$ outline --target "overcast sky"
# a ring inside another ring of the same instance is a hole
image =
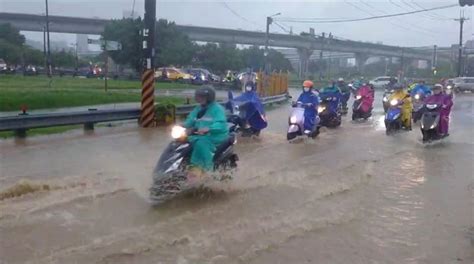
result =
[[[193,0],[181,1],[177,0],[171,1],[157,0],[157,16],[180,24],[265,31],[265,16],[281,12],[281,18],[357,18],[388,14],[399,13],[425,8],[457,4],[458,0],[321,0],[295,2],[291,1],[201,1]],[[385,44],[405,46],[430,46],[436,44],[440,46],[448,46],[458,42],[459,34],[459,23],[452,20],[459,17],[460,11],[464,9],[466,16],[473,18],[474,7],[462,8],[457,6],[452,8],[441,10],[391,18],[356,22],[332,24],[308,24],[276,21],[288,31],[292,26],[293,32],[309,31],[310,26],[314,28],[317,34],[321,32],[332,32],[333,36],[355,40],[377,42],[381,42]],[[123,17],[123,12],[133,10],[142,16],[143,12],[144,0],[49,0],[50,14],[55,15],[83,17],[118,18]],[[0,0],[0,12],[14,12],[36,14],[43,14],[45,10],[44,0]],[[473,20],[466,21],[464,33],[465,39],[473,39]],[[53,34],[52,39],[74,41],[74,35]],[[42,33],[26,33],[27,37],[37,40],[42,40]],[[283,29],[274,24],[270,27],[273,32],[286,33]]]

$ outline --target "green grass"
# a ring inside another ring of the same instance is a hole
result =
[[[138,89],[139,82],[127,81],[110,81],[110,88],[116,87],[106,92],[99,85],[103,85],[103,81],[90,79],[80,79],[68,77],[61,78],[57,77],[53,78],[51,89],[48,85],[49,80],[45,77],[4,76],[0,75],[0,111],[18,111],[22,105],[26,105],[29,110],[55,108],[71,107],[104,104],[132,102],[140,102],[141,98],[139,90],[133,91],[125,89]],[[184,100],[176,97],[164,97],[154,99],[159,103],[173,103],[178,104],[184,102]],[[163,83],[158,84],[163,87],[178,84]]]
[[[50,85],[50,79],[45,76],[32,76],[10,75],[0,75],[0,90],[5,89],[58,89],[62,90],[71,89],[104,90],[104,80],[92,78],[74,78],[70,76],[58,77],[53,77]],[[141,89],[141,82],[138,80],[118,80],[108,79],[108,89],[112,90],[119,89]],[[155,85],[155,89],[179,89],[192,88],[192,85],[179,83],[167,83],[157,82]]]
[[[63,126],[53,127],[43,128],[31,129],[27,131],[27,136],[34,136],[45,135],[63,133],[72,130],[82,128],[82,126],[80,125],[72,125],[68,126]],[[15,136],[15,133],[12,131],[2,131],[4,132],[0,132],[0,139],[4,139],[11,138]]]

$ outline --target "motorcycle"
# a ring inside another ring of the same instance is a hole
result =
[[[421,130],[423,137],[423,143],[431,142],[434,140],[438,140],[444,138],[438,133],[438,128],[440,121],[440,113],[441,105],[437,104],[427,104],[423,106],[425,110],[421,118]]]
[[[382,103],[383,103],[384,112],[387,113],[387,111],[390,106],[390,104],[389,99],[392,94],[393,94],[393,90],[385,90],[384,94],[383,95]]]
[[[387,112],[385,116],[385,120],[386,134],[388,135],[393,132],[398,131],[402,128],[401,113],[401,106],[403,105],[403,101],[402,100],[392,99],[390,102],[390,106],[387,110]]]
[[[362,108],[363,100],[363,96],[361,95],[357,95],[353,103],[353,109],[352,120],[354,121],[358,119],[363,119],[367,120],[372,114],[372,107],[367,111],[363,111]]]
[[[320,126],[324,126],[328,127],[333,128],[337,127],[341,125],[341,118],[340,107],[341,109],[340,103],[338,106],[336,111],[332,110],[330,106],[331,102],[337,100],[337,98],[333,97],[327,97],[323,99],[321,103],[318,107],[318,112],[320,119]]]
[[[320,122],[319,116],[316,116],[315,126],[312,131],[304,130],[304,125],[305,119],[304,115],[305,111],[305,107],[311,106],[308,104],[302,104],[301,102],[297,102],[292,104],[293,108],[289,118],[289,127],[287,133],[287,140],[294,140],[297,136],[301,136],[305,135],[309,137],[314,138],[319,134],[319,120]]]
[[[191,187],[187,177],[187,170],[190,164],[190,160],[193,147],[188,140],[188,136],[194,134],[196,131],[186,129],[177,125],[172,128],[171,135],[173,140],[167,147],[162,154],[153,172],[153,182],[150,190],[150,199],[154,202],[160,203],[170,199],[181,192]],[[236,144],[235,133],[230,133],[229,137],[222,143],[216,149],[213,160],[214,164],[214,171],[224,172],[226,173],[230,172],[237,167],[238,156],[234,152],[234,145]],[[228,179],[231,177],[223,177],[214,180],[221,180]]]
[[[263,117],[257,109],[254,103],[247,101],[237,101],[233,100],[233,96],[231,92],[229,92],[229,99],[226,105],[226,109],[230,112],[227,118],[229,123],[237,124],[230,132],[237,133],[244,137],[259,136],[262,128],[266,127],[266,122],[265,117]],[[255,124],[259,126],[258,128],[251,125],[251,124]]]
[[[425,98],[425,95],[421,93],[418,93],[413,96],[413,103],[412,118],[414,123],[416,123],[421,118],[423,109],[424,109],[424,104],[423,102]]]

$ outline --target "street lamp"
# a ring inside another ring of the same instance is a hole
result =
[[[270,69],[269,70],[268,63],[268,53],[269,37],[269,33],[270,25],[273,21],[273,17],[280,15],[281,15],[281,12],[266,17],[266,36],[265,41],[264,60],[264,64],[265,72],[268,73]]]

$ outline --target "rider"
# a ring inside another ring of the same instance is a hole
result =
[[[425,104],[437,104],[441,105],[440,116],[440,120],[438,129],[441,136],[449,136],[449,118],[451,109],[453,102],[451,96],[447,95],[443,93],[443,86],[440,84],[435,84],[433,88],[433,95],[429,96],[425,101]]]
[[[213,158],[216,147],[226,140],[228,137],[228,127],[224,109],[221,105],[215,102],[215,92],[212,87],[204,86],[204,87],[197,89],[195,93],[195,100],[199,105],[195,107],[193,111],[189,115],[183,125],[186,129],[191,129],[196,132],[189,137],[189,142],[193,145],[193,149],[190,162],[192,169],[191,174],[198,175],[204,171],[212,170],[213,166]]]
[[[361,108],[363,112],[368,112],[372,110],[374,99],[374,91],[370,84],[366,84],[362,86],[361,86],[358,91],[357,94],[361,96],[362,96],[362,103]]]
[[[416,86],[410,91],[410,96],[414,97],[415,95],[420,93],[424,95],[424,97],[430,96],[432,92],[431,91],[430,87],[429,87],[426,85],[424,80],[420,80]]]
[[[396,82],[398,82],[396,78],[392,77],[391,77],[388,84],[386,85],[385,89],[386,91],[390,91],[393,90],[394,85],[398,83]]]
[[[403,104],[401,108],[401,119],[403,127],[408,130],[411,130],[411,117],[413,105],[412,104],[410,96],[404,89],[403,85],[399,83],[398,83],[393,86],[394,92],[390,95],[389,100],[390,103],[393,100],[399,100],[403,101]]]
[[[340,103],[342,97],[341,92],[334,82],[330,82],[332,83],[332,85],[322,89],[319,95],[322,100],[326,99],[327,98],[331,98],[331,100],[329,104],[330,111],[334,113],[338,112]]]
[[[246,103],[246,102],[250,103],[246,111],[247,116],[246,120],[250,126],[253,131],[258,133],[261,130],[267,127],[267,122],[266,120],[264,107],[256,91],[256,86],[254,81],[249,81],[245,83],[244,92],[239,96],[234,99],[233,101]]]
[[[317,108],[319,104],[319,99],[317,95],[313,91],[313,87],[314,85],[312,81],[308,80],[303,82],[303,91],[299,97],[297,101],[305,105],[304,107],[305,109],[304,115],[305,119],[304,126],[304,132],[307,133],[313,131],[315,128],[316,119],[317,115]]]
[[[342,94],[342,107],[345,109],[347,109],[347,103],[350,97],[351,91],[347,84],[345,82],[343,77],[339,78],[337,82],[337,86]]]

